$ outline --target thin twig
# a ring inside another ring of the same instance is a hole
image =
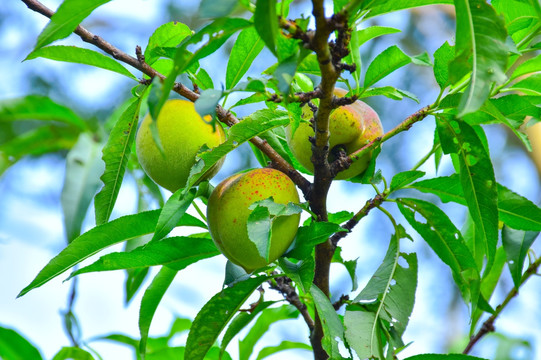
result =
[[[373,209],[380,206],[386,198],[388,194],[384,193],[376,195],[375,197],[367,201],[365,204],[354,216],[340,227],[348,231],[342,231],[334,233],[331,237],[330,240],[334,247],[336,248],[338,241],[347,236],[352,230],[360,221],[363,218]]]
[[[495,331],[494,323],[497,318],[512,299],[518,295],[518,289],[514,286],[500,305],[496,307],[495,311],[482,325],[478,332],[473,336],[471,338],[469,342],[465,348],[462,354],[468,354],[476,343],[483,337],[487,334],[491,332]],[[536,274],[538,269],[541,264],[541,257],[540,257],[530,265],[526,271],[523,275],[521,279],[520,286],[522,286],[532,275]]]
[[[118,60],[128,64],[151,78],[157,77],[163,81],[166,77],[144,62],[141,56],[138,58],[131,56],[109,43],[99,36],[92,33],[83,27],[79,25],[74,31],[82,40],[97,47]],[[301,190],[306,198],[311,192],[312,184],[297,171],[284,159],[265,141],[259,137],[254,137],[250,141],[259,149],[268,156],[271,161],[271,166],[281,171],[290,177]],[[21,0],[28,8],[49,18],[53,16],[54,12],[37,0]],[[231,127],[240,121],[227,110],[218,105],[216,113],[220,121]],[[199,98],[199,94],[180,83],[175,83],[173,90],[182,96],[193,102]]]
[[[291,284],[291,279],[285,276],[281,276],[273,279],[275,281],[269,281],[270,287],[280,292],[288,302],[297,308],[303,317],[305,321],[308,326],[311,332],[314,328],[314,322],[307,310],[307,306],[301,301],[295,289]]]

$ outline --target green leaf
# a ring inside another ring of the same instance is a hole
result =
[[[94,227],[74,240],[45,266],[38,274],[34,280],[19,293],[18,297],[23,296],[31,290],[37,288],[84,260],[102,250],[110,246],[121,242],[139,237],[153,232],[156,226],[160,212],[160,210],[152,210],[154,211],[141,212],[137,214],[124,216],[99,226]]]
[[[49,46],[33,51],[25,60],[30,60],[39,57],[60,61],[84,64],[108,70],[121,74],[135,80],[138,80],[135,76],[116,60],[107,56],[92,50],[73,46]]]
[[[146,62],[151,65],[161,57],[165,55],[163,48],[173,47],[173,48],[180,44],[186,37],[191,35],[193,33],[188,26],[178,21],[172,21],[162,25],[156,29],[149,39],[144,54]]]
[[[507,226],[520,230],[541,231],[541,209],[529,200],[517,194],[498,183],[498,203],[499,217]],[[459,179],[457,175],[453,175],[448,177],[440,177],[432,179],[423,180],[412,184],[412,187],[423,192],[436,194],[442,201],[447,202],[452,201],[460,204],[465,205],[466,201]]]
[[[95,197],[95,212],[96,224],[99,225],[108,221],[111,215],[118,195],[129,159],[137,128],[139,112],[143,97],[134,99],[129,106],[123,113],[111,131],[107,142],[103,149],[103,154],[102,158],[105,163],[105,170],[100,178],[104,186]]]
[[[474,129],[465,122],[454,119],[446,120],[438,116],[437,121],[437,127],[444,153],[454,153],[458,155],[460,180],[468,208],[477,229],[484,244],[489,269],[495,254],[498,238],[498,192],[493,167],[488,153]]]
[[[218,337],[227,324],[255,290],[264,282],[269,278],[265,276],[261,276],[236,283],[234,286],[226,288],[211,298],[203,307],[197,315],[190,330],[187,341],[185,358],[192,360],[200,360],[204,359],[205,355],[215,342]]]
[[[536,231],[541,231],[541,208],[525,198],[515,193],[502,185],[498,184],[498,203],[500,218],[503,222],[514,229]]]
[[[247,228],[250,241],[254,243],[260,256],[268,262],[270,253],[270,244],[272,233],[272,223],[268,207],[258,206],[249,214],[247,222]]]
[[[479,287],[480,275],[475,261],[461,234],[445,213],[433,204],[422,200],[401,198],[398,203],[399,209],[411,226],[418,232],[443,262],[449,266],[452,272],[454,278],[465,299],[472,302],[475,307],[479,293]],[[416,213],[421,216],[426,220],[422,222],[416,219]]]
[[[518,290],[521,284],[525,259],[529,249],[539,234],[539,232],[516,230],[510,228],[505,225],[502,232],[502,243],[506,253],[509,267],[515,288]]]
[[[267,308],[263,310],[248,333],[243,339],[239,341],[239,360],[249,360],[250,356],[254,353],[254,349],[257,343],[261,338],[269,329],[272,324],[278,321],[283,320],[294,319],[298,317],[299,313],[297,309],[291,305],[285,305],[275,308]]]
[[[541,96],[541,74],[537,73],[531,75],[516,83],[511,86],[512,90],[523,93],[526,95],[535,96]]]
[[[453,0],[387,0],[383,2],[376,0],[368,0],[360,2],[364,5],[360,6],[362,10],[369,10],[369,11],[365,18],[375,17],[375,16],[391,12],[417,7],[435,4],[453,4]]]
[[[149,243],[128,252],[114,252],[103,256],[93,263],[75,271],[70,276],[70,278],[85,273],[117,270],[124,269],[134,269],[150,267],[151,266],[164,265],[177,271],[182,270],[188,266],[200,260],[216,256],[220,254],[209,237],[169,237],[158,241]]]
[[[70,360],[74,359],[79,360],[94,360],[94,357],[88,352],[78,347],[63,347],[51,360]]]
[[[522,76],[534,73],[541,71],[541,55],[538,55],[535,57],[527,60],[520,64],[515,70],[511,76],[511,80],[515,79]]]
[[[339,263],[343,265],[350,276],[352,283],[352,291],[356,291],[358,286],[358,279],[356,274],[358,259],[357,257],[355,260],[344,260],[341,254],[342,248],[336,248],[338,249],[334,252],[332,262],[335,263]],[[313,274],[312,277],[313,279]]]
[[[211,89],[207,89],[202,92],[199,97],[194,103],[195,109],[199,115],[203,118],[207,115],[215,116],[216,112],[216,107],[223,95],[223,93],[221,90]]]
[[[79,138],[78,142],[68,154],[66,160],[66,172],[61,197],[67,241],[70,242],[80,235],[82,224],[92,200],[96,192],[100,185],[99,177],[103,173],[104,165],[100,157],[101,145],[94,141],[91,134],[86,133],[82,133]]]
[[[178,190],[173,194],[169,198],[162,209],[153,237],[151,241],[156,241],[161,239],[167,235],[176,225],[186,212],[188,208],[192,203],[195,198],[197,190],[194,187],[186,192],[182,189]]]
[[[471,80],[461,99],[458,116],[461,117],[466,114],[478,110],[489,97],[491,84],[495,82],[499,84],[503,83],[506,79],[505,71],[507,66],[508,54],[506,45],[507,33],[503,19],[497,15],[494,9],[483,0],[454,0],[457,17],[456,36],[456,55],[459,62],[463,58],[472,58],[471,67]]]
[[[413,94],[405,90],[395,88],[391,86],[382,86],[384,87],[369,88],[365,89],[360,95],[359,93],[359,98],[364,98],[374,96],[384,96],[393,100],[401,100],[405,97],[413,100],[419,104],[419,99]]]
[[[372,330],[380,330],[379,323],[375,312],[365,311],[356,306],[350,306],[347,307],[344,319],[345,335],[349,344],[355,351],[360,358],[365,358],[375,356],[379,359],[381,355],[382,359],[384,354],[380,354],[382,346],[381,339],[378,333]]]
[[[403,334],[409,321],[409,317],[413,309],[417,284],[417,258],[414,253],[408,254],[399,251],[399,242],[402,235],[397,232],[391,239],[388,250],[383,261],[360,294],[355,298],[353,302],[367,303],[371,302],[376,304],[372,315],[362,314],[358,306],[348,306],[344,320],[346,340],[361,359],[374,356],[380,356],[381,350],[381,339],[379,338],[381,333],[393,333],[400,338]],[[382,321],[389,323],[389,327],[386,331],[382,331]],[[388,356],[394,355],[395,345],[388,349]],[[388,337],[387,342],[392,345],[392,339]],[[405,261],[404,265],[399,265],[399,260]]]
[[[43,126],[27,131],[0,145],[0,160],[4,157],[8,167],[24,156],[29,155],[38,156],[47,153],[70,149],[74,146],[78,139],[80,134],[79,129],[62,126],[48,125],[50,126]],[[0,164],[0,174],[6,169]]]
[[[279,32],[278,25],[278,19],[276,9],[276,0],[257,0],[254,15],[254,25],[255,29],[267,47],[273,54],[277,55],[277,49],[276,51],[278,32]]]
[[[3,327],[0,327],[0,358],[6,360],[39,360],[43,359],[37,348],[15,330]]]
[[[429,66],[430,64],[429,60],[425,58],[426,54],[422,54],[414,57],[407,55],[399,48],[395,44],[385,50],[376,57],[369,66],[365,75],[364,87],[368,87],[374,84],[396,70],[412,62],[418,65],[425,65]]]
[[[321,321],[324,335],[322,341],[322,346],[331,359],[342,359],[338,346],[337,338],[344,342],[344,327],[328,297],[316,286],[312,284],[310,290],[313,300]]]
[[[249,69],[254,60],[264,47],[264,43],[254,27],[250,27],[241,31],[236,41],[231,50],[227,66],[226,77],[226,89],[231,89],[239,82]]]
[[[355,31],[358,37],[358,45],[360,46],[368,41],[380,36],[390,34],[401,32],[401,30],[396,28],[381,26],[370,26],[370,27],[363,29]]]
[[[205,173],[224,156],[228,153],[252,138],[261,135],[267,131],[279,126],[283,126],[289,124],[289,118],[287,112],[283,111],[275,111],[268,109],[263,109],[255,112],[230,128],[228,134],[227,140],[218,146],[199,154],[200,158],[192,168],[187,183],[187,188],[189,188],[198,182]]]
[[[292,248],[285,256],[301,260],[306,259],[312,252],[315,246],[327,240],[334,233],[342,231],[347,231],[338,224],[327,222],[315,222],[315,221],[307,225],[299,228]]]
[[[151,323],[158,306],[165,293],[173,281],[177,273],[177,271],[164,266],[155,277],[145,292],[141,301],[141,305],[139,315],[139,327],[141,338],[139,346],[139,354],[143,360],[145,359],[147,342]]]
[[[70,109],[62,105],[56,103],[47,97],[36,95],[29,95],[25,97],[4,100],[0,101],[0,122],[9,121],[28,120],[56,121],[74,126],[82,130],[86,130],[88,125],[76,114]]]
[[[199,16],[206,18],[212,18],[223,17],[228,15],[234,10],[237,5],[239,1],[237,0],[222,0],[218,2],[211,0],[202,0],[199,9]]]
[[[289,340],[283,340],[279,345],[275,346],[268,346],[260,350],[258,356],[255,360],[260,360],[277,353],[283,351],[293,349],[301,349],[306,350],[311,352],[313,348],[309,345],[304,343],[288,341]]]
[[[435,78],[437,82],[441,89],[445,88],[450,84],[449,73],[449,66],[454,57],[455,53],[454,45],[453,47],[446,41],[434,54],[434,72]]]
[[[93,10],[102,5],[110,1],[111,0],[64,0],[52,17],[50,21],[40,34],[37,41],[34,51],[35,51],[57,40],[62,39],[70,35],[83,20],[92,13]]]
[[[259,302],[255,308],[251,311],[247,312],[239,312],[237,316],[232,320],[227,329],[223,337],[220,348],[222,353],[223,353],[228,345],[234,337],[252,321],[265,309],[276,302],[270,301],[266,301],[264,302]]]
[[[426,172],[420,171],[415,170],[413,171],[406,171],[399,173],[395,174],[392,179],[390,185],[390,191],[392,192],[401,188],[408,185],[414,181],[424,176]]]
[[[306,258],[295,263],[283,257],[279,259],[280,266],[285,273],[290,279],[294,281],[301,291],[305,293],[308,293],[314,280],[315,262],[313,257],[310,256]]]
[[[403,360],[487,360],[487,359],[461,354],[422,354],[406,358]]]

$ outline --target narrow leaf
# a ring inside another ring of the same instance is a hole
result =
[[[487,359],[461,354],[422,354],[406,358],[403,360],[487,360]]]
[[[262,311],[270,306],[275,303],[272,301],[265,301],[263,302],[259,302],[253,310],[249,312],[239,312],[236,317],[232,320],[227,329],[222,339],[221,346],[221,353],[225,352],[228,345],[238,333],[252,322]]]
[[[267,131],[279,126],[283,126],[289,124],[289,117],[286,111],[273,111],[269,109],[263,109],[255,112],[240,122],[232,126],[229,130],[227,140],[218,146],[199,154],[200,159],[192,168],[187,183],[187,188],[189,188],[198,182],[203,175],[226,154],[233,150],[252,138],[261,135]]]
[[[455,54],[455,48],[446,41],[434,54],[434,72],[435,78],[437,82],[441,89],[445,88],[450,84],[449,71],[449,65],[453,59]]]
[[[391,239],[388,250],[382,263],[361,292],[353,301],[374,304],[374,316],[360,313],[358,306],[348,306],[345,317],[346,337],[348,342],[361,358],[379,356],[381,348],[380,334],[392,332],[400,339],[406,328],[413,308],[417,283],[417,258],[415,254],[408,254],[400,252],[399,245],[401,234],[397,232]],[[386,341],[391,345],[388,349],[388,357],[394,354],[395,349],[400,346],[401,340],[397,343],[389,337]],[[389,323],[387,330],[382,332],[382,321]],[[399,264],[399,260],[404,260],[404,265]]]
[[[426,61],[421,61],[419,57],[412,57],[405,54],[400,48],[394,45],[385,50],[376,57],[369,66],[365,75],[364,87],[368,87],[382,79],[399,68],[404,66],[413,62],[424,65],[430,65],[430,63]]]
[[[8,360],[42,360],[43,358],[37,348],[15,330],[3,327],[0,327],[0,358]]]
[[[103,149],[103,154],[102,158],[105,163],[105,170],[100,179],[105,185],[95,197],[95,210],[96,224],[99,225],[108,221],[113,210],[122,182],[130,155],[137,127],[139,111],[143,97],[134,100],[124,112],[111,131],[107,142]]]
[[[161,57],[165,55],[164,48],[174,48],[180,44],[186,37],[192,34],[192,32],[188,26],[178,21],[172,21],[159,26],[150,37],[144,53],[145,60],[150,66],[154,63]]]
[[[399,189],[403,187],[408,185],[414,181],[424,176],[426,172],[420,171],[404,171],[393,176],[390,185],[390,190],[391,192]]]
[[[47,46],[34,51],[26,59],[28,60],[40,57],[58,61],[84,64],[112,71],[123,75],[133,79],[138,80],[135,76],[117,61],[112,58],[92,50],[73,46]]]
[[[480,274],[474,259],[461,234],[445,213],[432,203],[421,200],[413,199],[400,199],[398,204],[401,212],[410,224],[422,237],[429,245],[443,262],[449,266],[452,272],[454,278],[465,299],[470,301],[475,305],[479,294],[479,288]],[[416,214],[420,215],[426,220],[422,222],[416,219]]]
[[[529,249],[539,234],[539,232],[515,230],[505,226],[502,232],[502,241],[507,257],[509,267],[515,288],[518,290],[521,284],[523,270],[524,268],[524,263]]]
[[[261,276],[237,283],[233,286],[225,289],[211,298],[203,307],[197,315],[190,330],[186,344],[186,351],[185,358],[192,360],[203,360],[205,356],[229,321],[231,320],[238,310],[250,296],[264,281],[268,280],[266,276]]]
[[[260,350],[256,359],[257,360],[261,360],[267,357],[282,351],[285,351],[291,349],[299,349],[306,350],[311,352],[313,348],[309,345],[304,343],[288,341],[289,340],[283,340],[279,345],[275,346],[268,346]]]
[[[255,244],[260,256],[267,261],[269,261],[270,249],[270,244],[272,233],[272,221],[270,217],[269,209],[266,207],[258,206],[249,214],[247,222],[247,230],[250,241]]]
[[[104,165],[99,155],[101,150],[101,145],[95,142],[90,134],[86,133],[82,133],[79,138],[78,142],[68,154],[66,160],[66,172],[61,196],[61,200],[64,217],[64,222],[68,243],[81,234],[82,224],[92,200],[96,192],[100,185],[99,176],[103,173]]]
[[[151,241],[156,241],[161,239],[167,235],[176,225],[186,212],[186,211],[195,198],[197,190],[193,188],[186,192],[181,189],[170,196],[162,209],[153,237]]]
[[[383,14],[411,8],[435,4],[451,4],[454,2],[451,0],[410,0],[406,1],[402,0],[387,0],[383,2],[375,0],[369,0],[360,2],[362,3],[361,9],[369,11],[365,18],[374,17]]]
[[[293,248],[285,256],[295,258],[300,260],[305,259],[311,254],[315,246],[327,240],[330,236],[336,232],[347,231],[338,224],[327,222],[315,222],[315,221],[307,225],[299,228],[296,236]]]
[[[177,271],[164,266],[155,277],[145,292],[141,301],[141,305],[139,315],[139,327],[141,338],[139,346],[139,353],[142,360],[145,360],[147,341],[151,323],[158,306],[165,293],[173,281],[177,273]]]
[[[83,20],[92,13],[93,10],[102,5],[110,1],[111,0],[64,0],[52,17],[50,21],[39,36],[34,51],[39,49],[57,40],[62,39],[70,35]]]
[[[62,105],[56,103],[47,97],[36,95],[30,95],[21,98],[9,99],[0,101],[0,121],[34,120],[51,121],[56,121],[71,125],[83,130],[87,128],[86,123],[76,114],[70,109]]]
[[[463,94],[459,107],[459,117],[479,109],[489,96],[491,84],[495,82],[501,85],[506,79],[505,71],[508,59],[508,53],[506,45],[507,35],[504,20],[498,15],[492,7],[483,0],[454,0],[457,15],[456,38],[456,55],[458,59],[472,57],[470,84]]]
[[[442,148],[445,153],[457,153],[460,166],[459,172],[460,180],[468,208],[481,237],[484,241],[486,254],[490,267],[495,254],[498,237],[498,196],[497,185],[490,157],[481,140],[473,128],[463,121],[452,119],[448,120],[438,117],[437,122],[438,132],[441,140]]]
[[[258,341],[267,333],[271,325],[282,320],[294,319],[298,317],[299,313],[297,309],[291,305],[284,305],[276,308],[267,308],[263,310],[248,333],[243,339],[239,341],[239,360],[249,360],[249,359],[253,353]]]
[[[499,217],[507,226],[520,230],[541,231],[541,208],[537,206],[529,200],[519,195],[498,183],[498,203]],[[447,177],[440,177],[432,179],[423,180],[412,184],[412,187],[423,192],[436,194],[442,201],[447,202],[452,201],[466,206],[466,200],[457,174]]]
[[[227,66],[226,77],[226,89],[230,89],[237,85],[244,75],[247,72],[254,60],[264,47],[264,43],[253,26],[241,31],[231,51]]]
[[[268,48],[273,54],[277,55],[276,47],[278,32],[278,19],[276,9],[276,0],[256,0],[256,8],[254,14],[254,26],[257,32]]]
[[[63,347],[51,360],[70,360],[74,359],[81,360],[94,360],[94,357],[88,352],[78,347]]]
[[[38,274],[34,280],[19,293],[19,297],[40,286],[84,260],[102,250],[110,246],[124,241],[142,236],[153,232],[156,226],[160,212],[160,210],[154,210],[131,215],[127,215],[91,229],[74,240],[63,250],[48,263]]]
[[[314,285],[309,289],[312,296],[321,321],[324,334],[322,341],[322,346],[331,359],[343,359],[339,351],[337,339],[339,339],[343,342],[345,341],[344,336],[344,327],[333,306],[330,302],[329,299],[317,286]]]
[[[160,265],[164,265],[173,269],[179,271],[200,260],[212,257],[220,254],[210,238],[196,237],[168,237],[160,241],[152,242],[137,248],[129,252],[114,252],[103,256],[92,264],[77,270],[70,275],[70,278],[84,273],[116,270],[125,269],[137,269]]]

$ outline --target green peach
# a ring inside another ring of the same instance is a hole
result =
[[[269,168],[263,168],[233,175],[223,181],[215,188],[208,201],[207,214],[208,225],[213,241],[221,252],[232,262],[242,267],[248,272],[264,266],[280,257],[288,248],[294,240],[300,222],[300,214],[296,214],[278,217],[273,221],[269,261],[267,262],[259,253],[254,243],[249,239],[247,227],[248,217],[252,211],[248,208],[255,202],[272,197],[277,204],[299,203],[299,196],[294,183],[284,174],[277,170]]]
[[[152,136],[150,125],[152,121],[150,114],[145,117],[138,131],[136,139],[136,151],[139,162],[148,176],[161,186],[173,192],[185,186],[192,166],[195,164],[197,152],[205,145],[211,148],[221,144],[225,139],[225,134],[221,126],[218,122],[215,128],[203,120],[196,111],[193,103],[188,100],[167,100],[162,108],[156,122],[160,141],[163,147],[164,154],[161,153]],[[223,159],[205,173],[205,179],[209,179],[217,173],[223,163]]]
[[[376,112],[367,104],[357,99],[353,104],[340,107],[334,110],[331,114],[329,120],[329,131],[330,133],[329,144],[331,150],[328,161],[331,162],[335,159],[331,151],[338,146],[343,147],[348,155],[358,150],[374,139],[384,134],[381,122]],[[314,169],[311,159],[311,144],[308,139],[310,136],[314,136],[314,130],[307,121],[302,121],[293,135],[291,126],[286,126],[286,135],[287,141],[292,152],[298,161],[308,170],[313,173]],[[360,174],[366,170],[371,159],[372,153],[368,153],[358,160],[351,164],[349,168],[339,173],[335,179],[340,180],[352,178]],[[303,109],[303,119],[307,120],[312,117],[312,112],[306,105]],[[334,92],[336,96],[341,97],[348,92],[342,89],[336,88]]]

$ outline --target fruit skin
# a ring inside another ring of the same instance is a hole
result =
[[[336,109],[331,113],[329,120],[329,129],[330,133],[329,144],[330,148],[329,163],[335,159],[332,153],[332,149],[339,145],[344,147],[348,155],[361,148],[368,143],[379,136],[383,135],[383,130],[380,119],[375,111],[367,104],[357,99],[353,104],[343,106]],[[311,159],[312,153],[311,144],[308,140],[309,136],[314,136],[314,131],[308,122],[301,122],[293,135],[291,125],[286,126],[286,137],[290,148],[297,160],[308,170],[313,173],[314,169]],[[351,164],[351,167],[339,173],[334,179],[340,180],[352,178],[364,172],[368,166],[373,152],[369,152],[361,158]],[[314,115],[307,105],[303,109],[303,119],[308,120]],[[334,93],[337,97],[343,97],[348,91],[339,88],[335,88]]]
[[[242,267],[249,273],[256,269],[264,266],[280,257],[288,248],[294,240],[300,221],[300,213],[276,218],[273,223],[272,228],[269,262],[259,255],[256,245],[248,238],[247,221],[251,211],[248,207],[255,202],[266,199],[272,196],[275,203],[286,204],[290,202],[299,203],[299,196],[294,183],[284,174],[277,170],[269,168],[263,168],[233,175],[223,181],[215,188],[208,201],[207,212],[208,225],[213,241],[221,252],[232,262]]]
[[[160,140],[164,150],[165,158],[159,150],[151,134],[150,125],[152,121],[150,114],[145,117],[138,131],[136,139],[136,152],[140,163],[144,170],[156,183],[173,192],[185,186],[191,168],[195,163],[197,154],[202,146],[206,144],[210,149],[225,141],[225,132],[218,122],[214,130],[211,124],[206,123],[196,111],[194,104],[189,101],[176,99],[166,101],[161,110],[156,123]],[[209,179],[216,174],[222,165],[224,158],[211,168],[205,175],[204,179]]]

